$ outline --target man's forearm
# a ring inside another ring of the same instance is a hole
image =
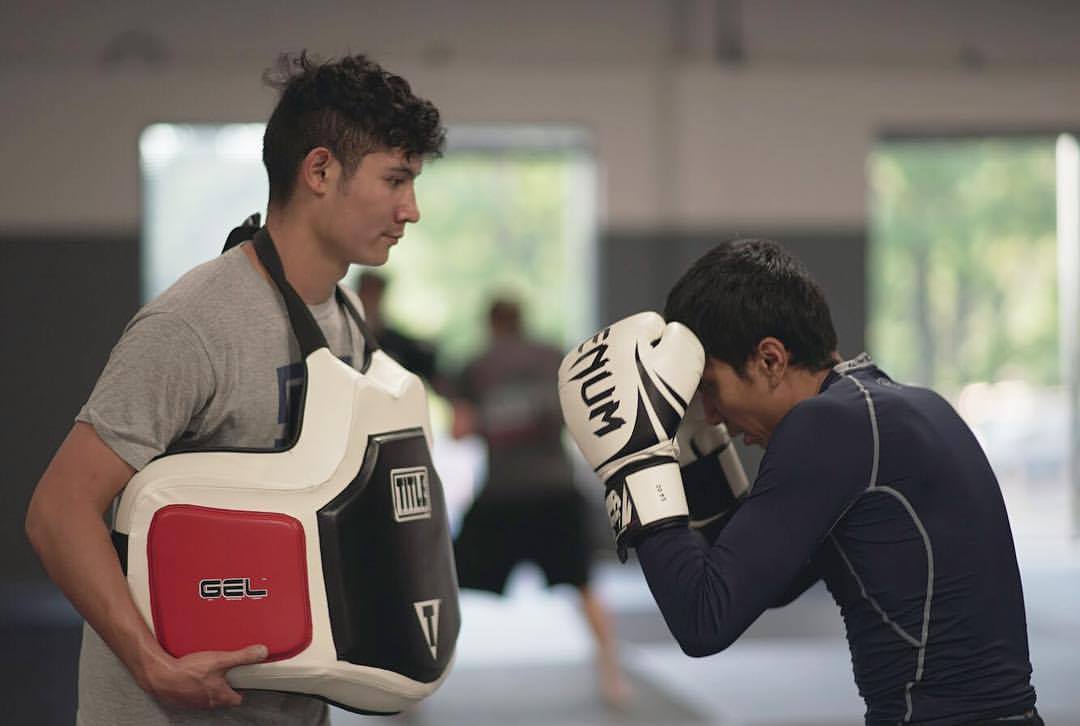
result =
[[[49,576],[60,588],[78,611],[118,656],[142,688],[147,688],[148,673],[156,661],[168,657],[158,644],[132,600],[108,531],[99,514],[84,502],[65,503],[62,521],[48,517],[49,501],[38,501],[36,496],[27,520],[27,533]]]
[[[105,445],[91,425],[77,422],[67,436],[38,483],[28,509],[26,521],[27,535],[48,573],[80,613],[124,663],[140,685],[146,689],[150,666],[170,658],[157,643],[133,601],[102,515],[134,473],[134,469]]]
[[[174,707],[209,708],[238,705],[243,698],[231,688],[224,676],[230,668],[256,663],[266,658],[267,649],[258,643],[235,651],[200,652],[173,659],[157,642],[132,599],[116,553],[103,520],[103,512],[134,474],[134,469],[107,446],[89,424],[77,423],[57,452],[34,492],[26,518],[26,533],[49,574],[82,615],[126,666],[138,685],[164,703]]]
[[[709,559],[709,545],[700,534],[686,527],[674,527],[657,532],[638,544],[637,554],[650,589],[671,632],[685,653],[697,657],[710,655],[725,649],[738,637],[758,613],[749,616],[736,612],[733,594],[736,585],[726,580]]]

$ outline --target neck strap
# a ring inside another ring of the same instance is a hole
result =
[[[299,345],[302,357],[306,359],[309,355],[320,348],[329,348],[326,339],[307,306],[285,277],[283,265],[268,231],[263,227],[258,227],[258,215],[252,215],[244,224],[231,231],[225,245],[226,250],[246,239],[252,239],[256,254],[283,298],[293,333]],[[364,320],[339,287],[335,285],[335,298],[353,319],[363,339],[363,358],[359,371],[366,372],[370,365],[372,354],[379,348],[375,338]]]

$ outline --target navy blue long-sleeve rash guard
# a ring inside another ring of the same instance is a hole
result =
[[[686,653],[700,657],[725,649],[767,608],[787,603],[818,579],[824,579],[844,618],[858,691],[867,703],[867,724],[916,722],[944,725],[1020,713],[1034,706],[1023,597],[1011,532],[997,480],[973,434],[947,402],[932,391],[894,383],[864,355],[836,367],[824,381],[820,394],[797,404],[775,428],[751,492],[711,542],[687,527],[660,530],[638,544],[638,558],[667,624]]]

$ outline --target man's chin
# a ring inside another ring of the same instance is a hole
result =
[[[387,263],[390,255],[390,250],[388,246],[380,250],[370,250],[362,255],[358,255],[356,260],[354,260],[354,264],[365,266],[374,267],[383,265]]]

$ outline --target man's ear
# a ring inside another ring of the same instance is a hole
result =
[[[783,378],[790,362],[790,353],[779,339],[769,336],[759,342],[756,350],[757,356],[767,378],[772,386],[778,385]]]
[[[301,161],[298,171],[298,182],[316,196],[321,196],[329,190],[337,161],[331,152],[326,147],[318,146],[310,150]]]

